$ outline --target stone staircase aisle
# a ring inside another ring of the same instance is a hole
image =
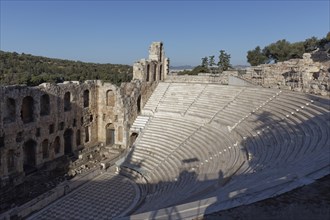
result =
[[[147,116],[141,115],[137,117],[134,122],[131,128],[130,129],[131,132],[134,133],[140,133],[144,128],[150,119],[150,116]]]

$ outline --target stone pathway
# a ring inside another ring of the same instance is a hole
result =
[[[137,186],[128,179],[120,175],[116,175],[108,172],[97,177],[71,193],[31,216],[27,219],[33,220],[37,219],[38,220],[54,219],[61,220],[68,219],[72,220],[95,219],[111,219],[114,217],[119,215],[134,206],[138,198],[139,194]]]

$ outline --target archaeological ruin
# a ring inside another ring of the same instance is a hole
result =
[[[310,183],[330,173],[330,126],[329,71],[319,63],[314,63],[308,54],[304,54],[304,59],[286,62],[283,68],[278,64],[249,68],[245,77],[229,73],[217,76],[202,75],[198,76],[169,76],[169,60],[165,55],[163,42],[153,42],[149,49],[149,57],[133,64],[133,80],[117,86],[92,79],[83,83],[74,81],[57,84],[45,83],[35,87],[21,85],[0,87],[0,166],[1,206],[0,219],[174,219],[195,218],[217,211],[248,204],[278,195]],[[291,79],[298,76],[293,71],[302,79],[298,81]],[[301,90],[299,85],[305,85]]]
[[[257,66],[248,67],[246,70],[246,74],[241,77],[257,85],[269,88],[276,88],[307,93],[325,96],[330,96],[330,51],[330,43],[328,43],[323,50],[317,50],[312,53],[305,53],[302,59],[293,59],[286,61],[273,64],[264,64]]]

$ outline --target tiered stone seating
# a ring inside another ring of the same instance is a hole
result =
[[[269,145],[265,153],[261,153],[254,148],[259,145],[249,144],[248,147],[254,153],[254,157],[260,161],[255,161],[256,164],[261,164],[269,166],[272,165],[296,160],[302,155],[308,155],[308,150],[312,149],[313,144],[312,137],[319,137],[319,132],[314,133],[315,128],[310,127],[311,123],[307,117],[300,115],[301,111],[296,113],[293,100],[287,101],[287,97],[283,96],[276,99],[254,114],[253,124],[250,119],[247,123],[250,125],[256,124],[261,127],[251,127],[245,126],[243,130],[246,131],[255,129],[260,131],[262,129],[267,131],[262,133],[262,138],[266,140],[268,139],[266,134],[271,134],[276,139],[276,143]],[[265,112],[270,113],[271,111],[273,119],[263,122],[264,118],[257,116]],[[267,123],[269,128],[264,129],[267,126],[262,126],[262,124],[267,125]],[[262,162],[260,162],[262,154],[264,158]],[[278,161],[273,160],[274,155]],[[283,154],[278,154],[279,149]],[[273,118],[276,114],[278,118]],[[277,153],[272,149],[276,149]],[[254,164],[250,164],[251,168]]]
[[[268,90],[262,89],[258,92],[256,92],[256,89],[247,87],[231,102],[224,108],[216,114],[213,120],[221,123],[224,118],[229,118],[235,124],[228,124],[228,126],[234,126],[242,121],[246,117],[251,113],[262,107],[263,105],[267,104],[270,100],[276,96],[277,90]]]
[[[187,110],[192,104],[200,95],[205,87],[205,85],[203,84],[188,84],[176,83],[172,83],[164,95],[164,96],[160,101],[156,109],[156,111],[168,112],[172,112],[181,114],[185,114]]]
[[[158,166],[163,161],[179,146],[200,126],[196,123],[194,124],[181,120],[168,118],[154,117],[150,122],[147,127],[143,132],[140,142],[137,143],[131,159],[130,163],[137,164],[144,167],[144,169],[150,172]],[[175,165],[168,168],[171,169],[175,169]]]
[[[144,175],[149,184],[144,202],[136,209],[136,213],[146,212],[210,197],[217,196],[218,202],[222,208],[228,208],[258,200],[282,193],[301,185],[303,182],[296,181],[297,177],[306,175],[310,178],[320,177],[326,173],[324,167],[329,165],[329,157],[323,153],[330,152],[327,146],[330,145],[329,134],[330,136],[329,101],[325,100],[318,101],[316,97],[307,95],[270,89],[246,87],[234,87],[208,84],[160,83],[161,88],[154,97],[162,97],[157,99],[150,99],[146,106],[153,106],[153,115],[143,132],[131,155],[131,160],[124,162],[145,171]],[[240,200],[231,200],[235,197]]]
[[[216,113],[227,106],[242,90],[242,88],[233,87],[229,86],[209,85],[207,85],[200,95],[190,107],[187,111],[186,114],[192,115],[192,116],[211,119]]]
[[[130,129],[131,132],[135,132],[139,133],[140,131],[144,129],[145,126],[148,122],[150,118],[149,116],[145,116],[141,115],[137,117]]]
[[[160,101],[163,97],[167,90],[170,85],[170,83],[160,83],[155,90],[142,110],[142,115],[153,115]]]

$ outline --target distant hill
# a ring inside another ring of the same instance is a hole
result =
[[[170,70],[178,70],[193,69],[194,67],[195,66],[188,65],[185,65],[181,66],[170,66]]]
[[[59,83],[65,81],[82,81],[96,79],[110,82],[118,85],[122,82],[126,82],[132,80],[132,67],[128,65],[114,64],[105,64],[89,63],[78,61],[74,61],[35,56],[28,54],[19,54],[15,52],[5,52],[0,50],[0,85],[4,85],[25,84],[29,86],[35,86],[45,82],[50,82]]]

